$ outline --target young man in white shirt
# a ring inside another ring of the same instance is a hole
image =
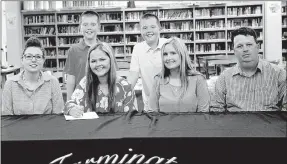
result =
[[[133,89],[140,75],[141,75],[143,86],[142,94],[144,105],[144,111],[150,111],[148,104],[148,98],[152,89],[153,82],[154,80],[154,76],[161,72],[162,66],[161,52],[161,48],[167,39],[163,38],[160,38],[160,34],[161,26],[159,20],[157,16],[153,14],[147,13],[142,16],[140,22],[141,34],[144,40],[144,41],[135,45],[133,50],[130,67],[130,75],[128,79],[131,84],[131,86]]]

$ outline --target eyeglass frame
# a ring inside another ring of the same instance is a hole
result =
[[[23,56],[21,57],[23,57],[27,60],[32,60],[34,57],[36,61],[39,61],[44,60],[44,56],[42,55],[35,55],[27,54],[23,54]],[[31,59],[27,59],[27,55],[33,56],[32,57]],[[39,56],[41,56],[41,58],[36,58]]]

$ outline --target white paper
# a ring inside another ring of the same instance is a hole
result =
[[[97,112],[87,112],[82,114],[84,115],[81,117],[76,118],[72,116],[66,115],[64,115],[66,120],[74,120],[89,119],[96,119],[100,117],[95,113]]]
[[[7,29],[16,29],[16,22],[17,18],[16,13],[12,12],[8,12],[10,13],[6,13],[6,23]]]

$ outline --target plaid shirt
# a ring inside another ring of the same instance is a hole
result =
[[[230,69],[223,72],[220,76],[216,82],[215,87],[215,94],[212,100],[211,105],[211,111],[223,111],[226,109],[229,111],[275,111],[280,110],[280,106],[287,103],[286,88],[286,71],[282,69],[275,65],[263,60],[259,60],[256,72],[252,76],[248,76],[243,73],[240,68],[238,64]]]

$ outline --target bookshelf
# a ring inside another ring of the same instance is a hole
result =
[[[283,65],[286,65],[287,57],[287,5],[285,1],[285,6],[283,3],[282,5],[282,60],[285,64]]]
[[[132,51],[135,44],[143,40],[140,33],[139,18],[146,13],[154,13],[159,17],[162,28],[161,37],[169,38],[173,36],[177,36],[184,40],[190,55],[191,59],[196,60],[196,56],[233,55],[230,37],[231,31],[242,26],[246,26],[254,28],[259,35],[260,53],[264,55],[264,3],[260,2],[252,2],[236,3],[226,3],[200,6],[196,5],[187,5],[181,6],[175,5],[171,6],[136,8],[122,8],[118,7],[104,8],[92,8],[100,14],[101,26],[98,38],[102,41],[110,43],[115,50],[116,58],[120,70],[128,70],[129,68]],[[79,32],[79,16],[86,9],[78,8],[66,8],[61,9],[37,10],[34,11],[22,10],[23,34],[23,42],[33,35],[39,37],[44,45],[47,53],[47,59],[45,65],[45,69],[56,71],[62,71],[65,65],[67,51],[72,44],[79,42],[82,36]],[[64,5],[69,6],[69,4]]]

